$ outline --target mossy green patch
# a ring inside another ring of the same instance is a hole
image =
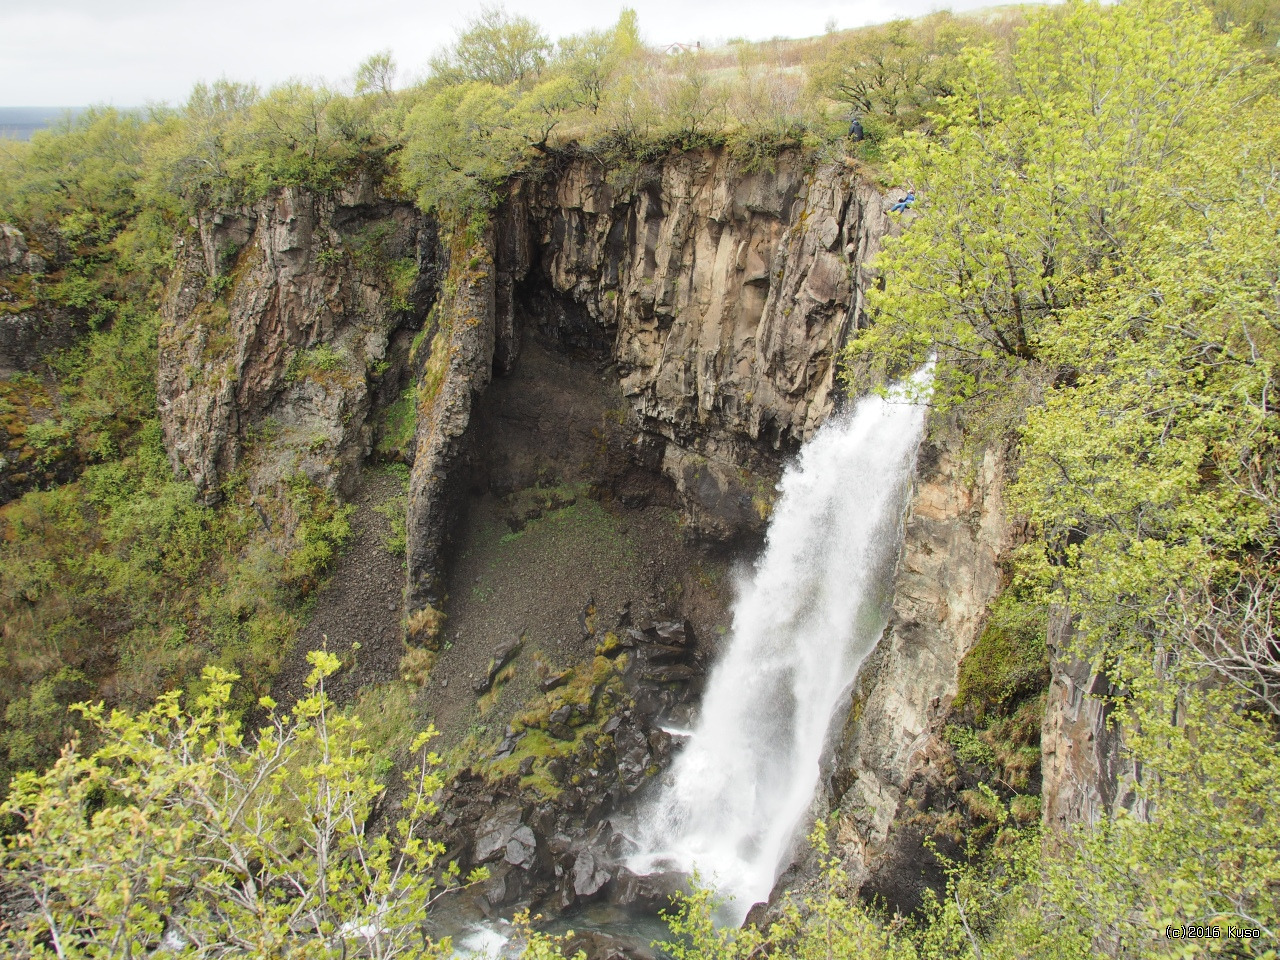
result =
[[[450,328],[443,324],[431,339],[430,352],[416,390],[416,402],[418,415],[430,415],[442,387],[453,355],[453,350],[450,344]]]
[[[598,750],[608,742],[602,726],[625,698],[621,675],[626,665],[625,656],[615,661],[598,655],[589,663],[573,667],[567,684],[533,699],[511,722],[512,731],[521,735],[513,752],[505,757],[483,763],[481,768],[486,778],[497,779],[516,773],[527,759],[532,758],[531,771],[521,779],[522,785],[550,798],[558,796],[563,789],[548,772],[547,765],[553,760]],[[565,707],[570,708],[569,718],[557,729],[558,737],[552,733],[551,714]]]
[[[374,511],[386,519],[388,524],[388,529],[383,541],[386,549],[395,556],[404,557],[407,547],[407,495],[401,494],[390,497],[386,502],[373,507]]]
[[[377,452],[383,456],[406,459],[415,434],[417,422],[417,410],[415,402],[415,391],[409,387],[392,403],[385,409],[378,428]]]
[[[388,769],[396,756],[407,751],[421,724],[413,705],[413,691],[409,683],[401,681],[374,685],[364,688],[347,711],[359,719],[363,738]]]
[[[27,274],[9,274],[0,277],[0,315],[16,315],[32,308],[36,304],[35,285],[32,275]]]
[[[286,368],[285,379],[289,382],[309,381],[323,385],[333,384],[347,388],[354,386],[355,376],[352,370],[352,360],[346,353],[330,344],[319,344],[309,349],[297,352],[290,359]]]
[[[1045,633],[1047,615],[1044,607],[1024,600],[1012,589],[1008,589],[994,602],[980,638],[961,664],[958,680],[958,691],[953,706],[958,709],[972,708],[979,720],[990,711],[1006,707],[1016,698],[1043,688],[1048,680],[1048,656]]]

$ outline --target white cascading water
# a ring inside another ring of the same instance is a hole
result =
[[[751,576],[739,584],[727,650],[711,672],[698,721],[657,798],[640,816],[637,853],[628,862],[635,873],[695,869],[726,900],[721,918],[739,923],[753,904],[766,898],[793,854],[793,837],[814,796],[831,719],[885,625],[888,580],[896,554],[901,514],[925,420],[924,404],[909,401],[928,386],[929,368],[915,375],[905,392],[862,399],[851,413],[834,418],[822,427],[782,476],[763,554]]]

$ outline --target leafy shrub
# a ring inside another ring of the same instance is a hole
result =
[[[374,507],[375,512],[384,517],[388,522],[388,530],[384,540],[384,545],[389,552],[396,556],[404,556],[407,546],[407,496],[399,495],[391,498],[384,503]]]
[[[320,575],[326,571],[337,552],[351,535],[349,519],[354,510],[354,505],[341,505],[332,493],[322,489],[301,474],[296,474],[288,481],[292,506],[298,518],[293,537],[294,545],[285,562],[284,573],[285,580],[305,595],[317,588]]]
[[[415,435],[417,423],[417,410],[414,387],[407,387],[393,403],[388,405],[383,415],[375,448],[380,455],[405,458]]]
[[[106,711],[101,704],[80,708],[101,746],[90,754],[71,744],[48,774],[19,776],[0,814],[18,819],[27,829],[5,842],[2,864],[6,883],[28,892],[40,906],[0,932],[7,956],[39,956],[48,942],[75,944],[78,955],[153,953],[172,932],[182,936],[191,956],[272,955],[304,948],[318,955],[358,954],[376,942],[379,957],[421,956],[421,928],[436,890],[459,884],[458,867],[437,864],[444,848],[429,839],[426,824],[435,810],[430,798],[442,785],[437,756],[426,750],[432,729],[416,736],[395,821],[384,834],[366,829],[366,822],[385,788],[359,720],[332,707],[323,683],[339,667],[336,656],[313,651],[307,694],[288,713],[263,700],[271,719],[252,736],[245,737],[229,708],[235,675],[206,669],[202,695],[184,700],[176,693],[166,694],[152,709],[138,714]],[[488,875],[478,870],[468,880],[479,881]]]
[[[345,370],[347,362],[345,356],[329,344],[320,344],[309,349],[295,353],[287,364],[285,376],[286,381],[293,382],[315,379],[320,375]]]

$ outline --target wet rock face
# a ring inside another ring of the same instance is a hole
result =
[[[1014,531],[1005,517],[1002,496],[1005,479],[1004,459],[994,450],[983,451],[976,462],[967,461],[957,432],[939,423],[921,450],[916,485],[905,522],[903,545],[894,579],[891,618],[878,646],[862,668],[834,761],[828,794],[822,801],[838,809],[837,846],[864,891],[882,895],[893,909],[913,910],[925,885],[940,878],[923,875],[932,858],[923,853],[922,836],[910,824],[911,813],[945,803],[947,746],[941,739],[948,709],[956,693],[959,664],[979,638],[988,608],[1002,586],[1000,562],[1014,544]]]
[[[299,471],[321,485],[345,490],[373,441],[370,414],[376,401],[390,402],[401,386],[412,325],[421,318],[434,287],[436,246],[433,227],[409,205],[380,199],[371,183],[361,182],[331,197],[285,187],[248,209],[203,214],[195,219],[164,301],[158,379],[159,406],[166,444],[176,471],[190,478],[208,501],[218,498],[218,486],[257,447],[249,465],[250,486],[268,485]]]

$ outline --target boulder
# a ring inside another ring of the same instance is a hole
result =
[[[649,913],[670,909],[673,895],[688,892],[690,878],[688,874],[676,871],[639,875],[622,866],[617,873],[611,901],[619,906],[638,907]]]
[[[563,671],[551,675],[541,681],[538,686],[542,693],[549,692],[566,684],[572,677],[574,672],[572,667]]]
[[[476,831],[476,838],[474,860],[477,864],[488,862],[506,854],[508,846],[522,826],[522,811],[519,805],[510,801],[498,807],[493,814],[481,822]]]
[[[473,690],[478,695],[482,695],[490,690],[499,672],[517,656],[523,647],[523,638],[517,638],[497,648],[492,655],[484,676],[476,680],[473,684]]]
[[[33,273],[43,273],[46,267],[45,261],[37,254],[30,251],[24,235],[17,227],[6,223],[0,223],[0,270]]]
[[[691,640],[691,631],[686,621],[672,621],[655,624],[652,630],[653,635],[663,644],[670,646],[683,646]]]
[[[521,869],[527,869],[533,865],[536,857],[536,839],[534,833],[528,826],[520,825],[513,832],[505,847],[505,861],[515,867]]]
[[[573,891],[578,898],[589,898],[599,893],[608,884],[612,877],[611,871],[602,859],[590,849],[584,849],[577,855],[572,873]]]

